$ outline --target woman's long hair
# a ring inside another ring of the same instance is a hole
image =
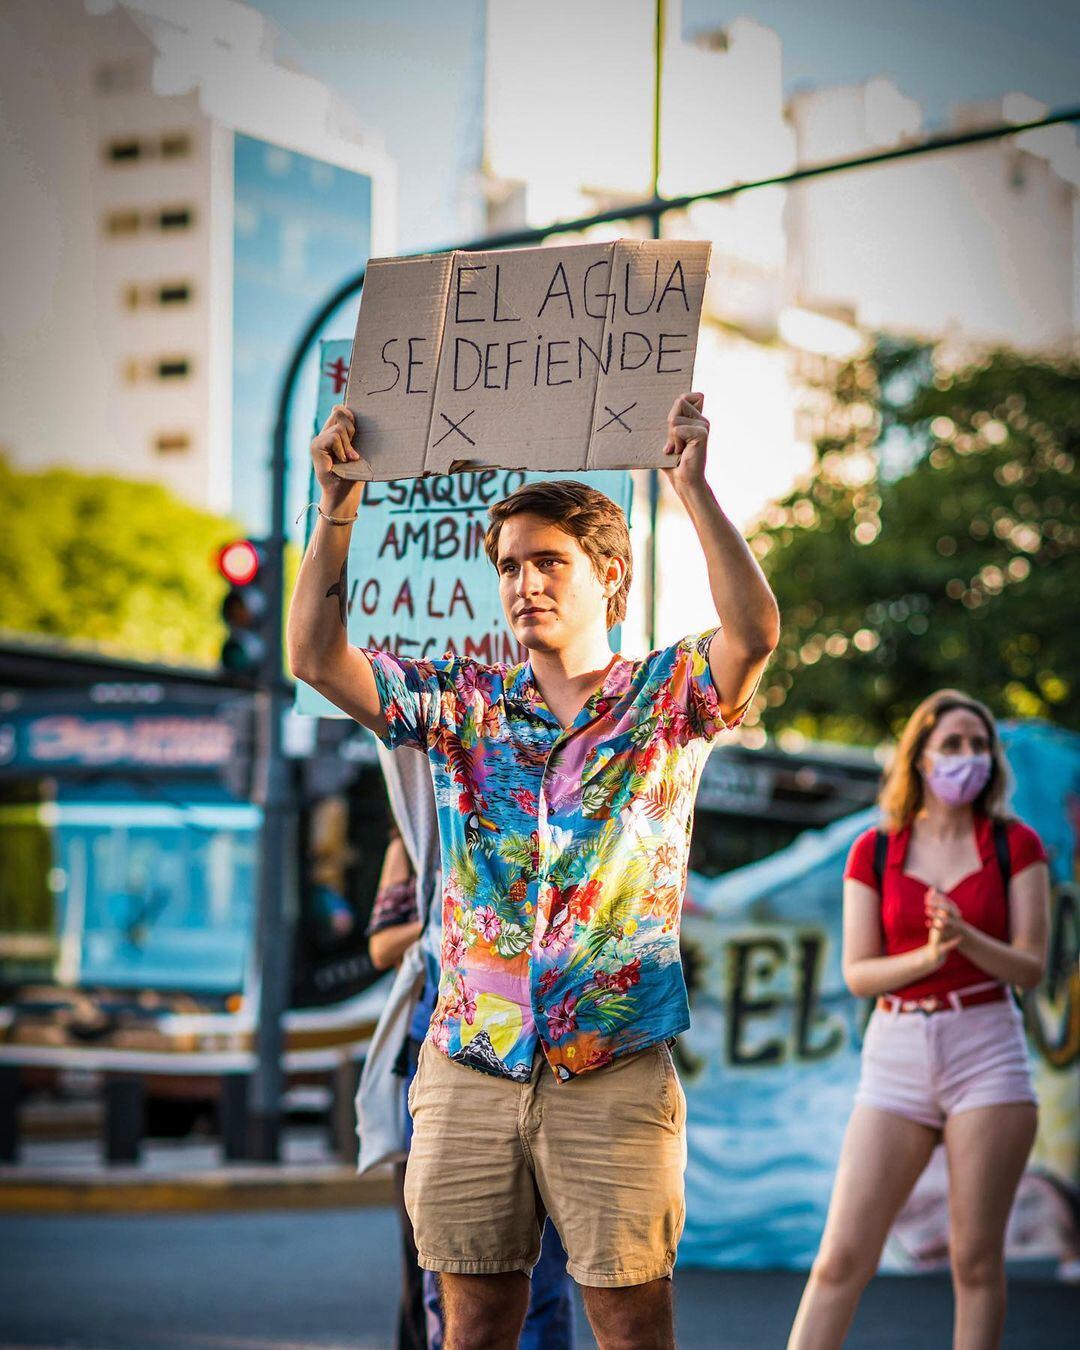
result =
[[[1009,819],[1006,803],[1010,785],[1009,773],[993,716],[984,704],[957,690],[943,689],[929,696],[916,708],[906,723],[885,776],[879,798],[886,830],[896,832],[907,827],[923,806],[924,786],[918,763],[929,738],[943,716],[953,710],[962,709],[977,715],[985,725],[989,739],[992,764],[990,779],[973,804],[974,809],[995,819]]]

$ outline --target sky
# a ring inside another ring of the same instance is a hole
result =
[[[484,0],[258,0],[256,6],[277,24],[280,36],[279,55],[290,57],[335,89],[357,112],[364,127],[379,134],[397,164],[399,180],[399,251],[410,252],[457,240],[474,232],[476,221],[463,206],[465,178],[479,160],[482,141]]]
[[[258,0],[257,6],[279,26],[280,51],[329,83],[356,109],[365,126],[380,134],[399,166],[399,249],[413,251],[474,235],[479,223],[468,207],[470,169],[478,162],[482,138],[484,0]],[[1018,89],[1055,107],[1080,102],[1080,5],[1071,0],[843,0],[683,0],[683,33],[719,28],[745,14],[778,31],[783,44],[787,92],[825,85],[857,83],[877,75],[891,76],[905,94],[923,103],[930,125],[944,122],[952,104],[987,99]]]
[[[722,25],[745,13],[778,32],[784,45],[785,81],[789,93],[803,88],[859,82],[875,75],[891,75],[906,95],[920,101],[932,122],[943,121],[951,104],[987,98],[1017,90],[1056,106],[1080,102],[1080,7],[1075,0],[898,0],[751,0],[744,4],[715,0],[684,0],[684,29],[689,32]]]

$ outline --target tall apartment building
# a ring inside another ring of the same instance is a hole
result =
[[[1080,329],[1080,149],[1075,128],[1066,124],[1000,140],[805,182],[791,190],[788,219],[789,295],[797,305],[844,317],[860,327],[934,339],[946,335],[977,343],[1000,343],[1025,348],[1051,348],[1073,340]],[[823,89],[796,95],[788,106],[801,164],[892,149],[928,136],[921,107],[884,78],[858,86]],[[947,130],[958,132],[1001,123],[1036,120],[1047,108],[1018,93],[994,101],[957,109]]]
[[[253,530],[265,529],[269,490],[267,464],[275,388],[292,344],[311,311],[373,251],[392,252],[394,173],[385,155],[323,84],[275,60],[273,29],[257,11],[231,0],[48,0],[8,0],[0,10],[0,105],[5,131],[0,160],[5,301],[0,319],[0,452],[22,468],[61,464],[163,483],[191,502],[237,515]]]

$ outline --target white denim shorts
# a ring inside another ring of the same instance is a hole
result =
[[[855,1103],[873,1107],[940,1129],[951,1114],[986,1106],[1036,1102],[1021,1015],[1011,999],[925,1015],[919,1012],[898,1013],[876,1009],[870,1018],[863,1044],[860,1080]]]

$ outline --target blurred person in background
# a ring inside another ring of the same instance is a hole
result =
[[[417,911],[417,893],[415,877],[405,845],[397,829],[392,827],[383,862],[377,891],[367,931],[369,957],[376,970],[385,971],[398,966],[407,949],[420,939],[423,925]],[[404,1204],[404,1161],[393,1165],[395,1201],[402,1231],[402,1290],[398,1316],[396,1350],[427,1350],[423,1282],[411,1222]],[[406,1092],[411,1072],[406,1076],[402,1091]],[[408,1063],[415,1067],[415,1058],[410,1054]],[[401,1049],[408,1053],[409,1043]]]
[[[388,843],[368,930],[369,953],[373,966],[381,972],[398,966],[407,950],[422,937],[423,922],[418,914],[416,876],[400,833],[394,828]],[[574,1350],[574,1328],[571,1280],[566,1271],[567,1256],[554,1225],[546,1223],[539,1259],[532,1272],[529,1307],[520,1341],[521,1350]],[[396,1341],[397,1350],[441,1350],[444,1344],[442,1307],[435,1275],[420,1269],[411,1220],[404,1204],[405,1162],[394,1163],[395,1197],[401,1223],[403,1246],[403,1280]],[[397,1062],[407,1104],[408,1091],[416,1072],[420,1050],[437,1000],[437,985],[427,977],[412,1016],[408,1036]],[[405,1118],[406,1148],[411,1140],[411,1120],[406,1107]]]
[[[343,796],[331,795],[318,801],[312,809],[310,863],[313,897],[312,911],[317,937],[323,943],[335,943],[349,936],[357,927],[358,917],[348,898],[346,876],[347,868],[356,862],[357,853],[348,843],[348,806]]]
[[[986,1350],[1001,1344],[1006,1300],[1004,1241],[1008,1216],[1035,1137],[1037,1111],[1021,1017],[1009,986],[1032,989],[1043,979],[1049,915],[1049,876],[1045,849],[1035,832],[1008,813],[1008,772],[992,715],[984,705],[957,691],[943,689],[920,703],[904,729],[880,796],[884,828],[868,830],[854,842],[845,872],[843,971],[852,993],[877,1000],[863,1043],[861,1080],[842,1149],[825,1231],[790,1335],[789,1350],[828,1350],[843,1343],[863,1289],[875,1273],[888,1232],[939,1142],[945,1145],[949,1172],[950,1250],[956,1306],[953,1345],[964,1350]]]

